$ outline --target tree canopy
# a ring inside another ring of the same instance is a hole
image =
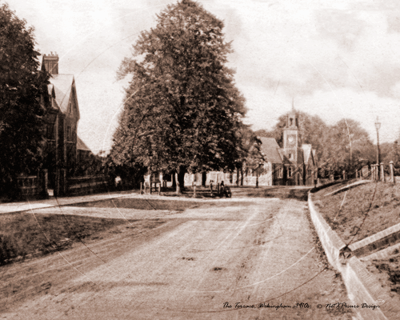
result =
[[[235,86],[233,71],[226,66],[228,55],[231,51],[230,43],[224,42],[223,23],[197,3],[190,0],[183,0],[174,5],[170,5],[157,16],[157,26],[148,31],[143,31],[133,46],[132,57],[125,58],[118,73],[119,79],[128,75],[132,77],[126,92],[124,106],[114,138],[114,144],[110,155],[117,164],[139,164],[153,170],[177,171],[182,176],[188,170],[194,172],[215,169],[233,169],[242,149],[239,129],[243,126],[242,119],[246,111],[243,97]]]
[[[41,103],[41,94],[45,88],[49,76],[39,70],[38,52],[34,50],[35,42],[32,27],[26,27],[26,21],[20,19],[3,3],[0,7],[0,136],[0,174],[3,187],[9,184],[15,185],[15,178],[17,174],[24,173],[28,174],[37,171],[41,164],[43,145],[43,117],[46,111]]]

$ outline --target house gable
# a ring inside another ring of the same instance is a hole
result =
[[[78,121],[80,119],[80,115],[78,102],[75,84],[75,83],[74,79],[73,82],[71,86],[69,101],[68,103],[68,107],[66,111],[67,116],[74,119],[76,121]]]

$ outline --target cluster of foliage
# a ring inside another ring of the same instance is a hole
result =
[[[240,131],[243,127],[242,119],[245,114],[244,99],[235,86],[232,70],[226,67],[227,56],[231,51],[230,43],[224,42],[223,22],[203,9],[201,5],[190,0],[183,0],[174,5],[170,5],[157,16],[157,24],[155,28],[143,32],[133,47],[133,57],[124,59],[119,71],[119,78],[131,75],[130,85],[126,90],[126,97],[118,128],[114,136],[114,143],[111,153],[111,157],[116,166],[128,165],[139,167],[147,167],[151,171],[161,170],[178,173],[178,183],[182,188],[185,171],[198,172],[209,170],[233,169],[243,153]]]
[[[26,26],[26,21],[19,19],[9,8],[7,4],[1,4],[0,9],[0,131],[0,186],[0,192],[16,190],[16,175],[23,173],[27,174],[36,173],[42,163],[44,140],[44,116],[46,111],[41,101],[42,93],[47,90],[48,74],[39,70],[39,52],[34,50],[35,42],[32,28]]]
[[[319,166],[326,175],[331,174],[339,174],[344,170],[352,172],[357,169],[366,164],[375,162],[376,157],[376,148],[371,141],[367,132],[362,128],[358,122],[350,119],[343,119],[331,126],[327,125],[319,116],[312,116],[304,112],[296,111],[299,122],[299,133],[300,143],[311,144],[316,151],[316,156]],[[259,136],[272,137],[276,139],[279,145],[283,147],[283,129],[286,125],[287,119],[287,114],[280,116],[276,125],[271,131],[260,130],[255,132]]]

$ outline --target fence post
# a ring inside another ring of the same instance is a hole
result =
[[[393,183],[395,183],[394,169],[394,165],[393,161],[390,161],[390,181]]]
[[[161,193],[161,183],[162,182],[158,183],[158,195],[162,194]]]
[[[48,190],[48,171],[47,169],[43,169],[41,173],[40,182],[39,181],[40,185],[41,191],[43,197],[47,198],[49,197]]]
[[[375,181],[376,180],[375,173],[375,165],[373,164],[371,164],[371,177],[372,181]]]
[[[193,197],[196,198],[196,184],[194,184],[193,188],[194,194],[193,192]]]
[[[381,164],[381,169],[380,167],[381,171],[381,181],[384,182],[385,182],[385,178],[384,167],[383,161]]]
[[[332,174],[330,174],[330,180],[333,181],[334,181],[334,175]]]
[[[142,192],[143,182],[140,182],[140,194],[142,194]]]
[[[342,173],[343,175],[343,180],[346,180],[346,172],[344,169]]]
[[[57,197],[60,195],[60,169],[56,169],[55,174],[54,192],[54,196]]]
[[[61,169],[61,179],[62,177],[61,181],[62,181],[61,185],[62,191],[62,195],[66,196],[67,194],[67,184],[66,169]]]

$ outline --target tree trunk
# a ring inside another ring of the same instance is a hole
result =
[[[177,183],[176,186],[176,193],[179,194],[183,192],[184,190],[184,177],[186,172],[186,168],[184,166],[180,166],[177,171],[176,176]]]
[[[202,186],[204,187],[206,186],[207,174],[205,171],[203,172],[202,173]]]
[[[175,172],[174,170],[171,174],[172,178],[172,188],[176,188],[177,186]]]

